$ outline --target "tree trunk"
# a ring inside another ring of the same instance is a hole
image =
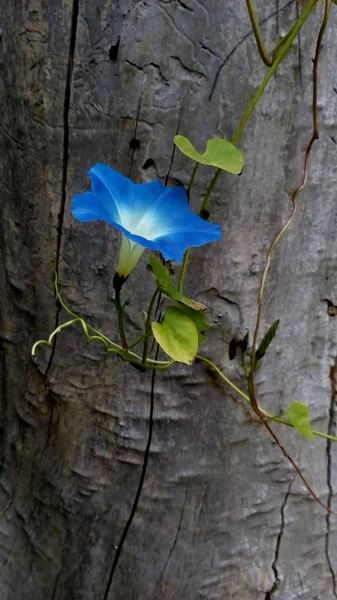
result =
[[[61,294],[71,308],[108,335],[117,335],[112,282],[118,256],[120,234],[101,222],[79,224],[70,213],[71,197],[89,186],[85,172],[96,162],[105,162],[139,183],[154,179],[187,185],[194,165],[172,145],[176,132],[186,135],[202,150],[208,137],[232,137],[266,70],[258,55],[244,0],[223,3],[212,0],[35,0],[2,2],[3,24],[0,43],[2,121],[0,127],[1,210],[0,235],[1,434],[0,597],[4,600],[103,600],[113,560],[137,491],[147,439],[152,377],[107,354],[99,344],[87,345],[81,327],[64,330],[53,348],[39,348],[37,365],[30,361],[31,346],[68,318],[54,299],[54,269],[59,270]],[[337,543],[336,520],[315,502],[245,402],[199,362],[191,368],[180,364],[154,377],[154,431],[144,488],[112,582],[109,600],[333,600],[336,596]],[[258,288],[268,246],[290,212],[289,194],[301,181],[305,149],[312,132],[312,60],[323,7],[319,3],[254,112],[239,143],[246,160],[242,177],[222,176],[212,197],[212,220],[223,225],[223,240],[192,252],[186,290],[207,306],[211,330],[203,353],[214,360],[237,385],[244,386],[240,360],[228,361],[228,345],[237,330],[254,329]],[[334,433],[337,366],[336,322],[327,312],[323,297],[337,303],[336,168],[336,95],[337,11],[334,5],[322,52],[319,82],[320,139],[313,149],[309,181],[294,223],[274,254],[266,291],[261,332],[280,317],[280,330],[259,372],[257,390],[261,404],[277,415],[295,399],[309,404],[314,428]],[[285,427],[274,427],[321,499],[334,507],[337,457],[336,447],[317,437],[312,443]],[[137,335],[154,287],[143,257],[122,291],[128,303],[128,332]],[[256,5],[268,46],[272,47],[297,18],[298,4],[260,0]],[[201,167],[191,201],[197,212],[212,171]]]

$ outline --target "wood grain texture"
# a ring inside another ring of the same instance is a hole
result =
[[[102,223],[78,224],[70,214],[71,195],[90,186],[85,173],[95,162],[104,161],[140,183],[158,178],[171,184],[188,183],[192,165],[176,150],[172,139],[177,132],[188,135],[201,151],[208,137],[231,137],[265,72],[254,45],[244,0],[232,4],[210,0],[78,0],[33,0],[18,2],[1,0],[0,68],[1,72],[0,175],[1,194],[0,247],[1,516],[0,527],[0,598],[4,600],[102,600],[113,558],[136,492],[147,438],[151,378],[104,353],[100,346],[86,344],[80,329],[65,330],[53,351],[41,350],[37,366],[30,362],[30,346],[67,318],[56,304],[53,292],[53,266],[60,269],[62,294],[70,306],[107,333],[116,334],[112,281],[120,242],[118,233]],[[155,378],[154,436],[144,489],[113,583],[109,600],[334,600],[336,596],[337,521],[312,501],[277,448],[244,404],[199,363],[192,369],[179,365]],[[239,144],[247,161],[242,177],[222,176],[212,200],[212,219],[223,226],[222,241],[193,252],[185,290],[209,306],[210,334],[205,350],[238,384],[243,384],[240,362],[227,360],[229,343],[238,328],[253,328],[259,279],[268,245],[290,209],[289,195],[301,179],[305,147],[311,135],[311,74],[315,40],[323,6],[318,6],[254,113]],[[309,404],[315,428],[335,433],[337,321],[328,316],[322,297],[337,303],[336,168],[337,102],[336,86],[337,10],[333,10],[322,53],[319,110],[321,136],[313,151],[308,187],[301,197],[297,219],[275,253],[266,292],[262,331],[280,317],[279,333],[258,374],[258,397],[275,414],[297,399]],[[287,429],[276,430],[322,499],[335,507],[337,449],[323,440],[304,441]],[[123,290],[129,301],[127,331],[136,335],[141,326],[140,306],[144,310],[154,289],[143,258]],[[269,48],[297,17],[295,2],[258,1],[257,8]],[[191,204],[197,211],[211,171],[201,166]]]

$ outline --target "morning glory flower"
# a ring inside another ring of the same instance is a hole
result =
[[[166,260],[181,262],[188,247],[197,247],[221,238],[221,229],[219,225],[211,224],[202,219],[190,210],[186,192],[183,187],[167,187],[157,180],[143,184],[136,184],[108,166],[97,163],[89,172],[92,182],[92,191],[75,195],[72,202],[72,213],[76,219],[83,222],[95,220],[105,221],[122,232],[122,243],[118,269],[119,275],[126,278],[137,263],[145,248],[160,252]]]

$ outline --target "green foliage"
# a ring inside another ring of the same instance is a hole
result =
[[[311,424],[310,423],[310,415],[308,407],[304,404],[293,400],[286,414],[290,422],[293,426],[295,428],[306,438],[313,439],[314,436]]]
[[[196,327],[198,334],[200,344],[204,344],[206,340],[206,332],[211,328],[207,320],[206,310],[196,310],[189,307],[183,304],[179,304],[178,308],[187,314],[194,323]]]
[[[241,152],[230,142],[222,138],[215,138],[207,141],[206,150],[203,154],[199,153],[194,147],[192,143],[185,137],[177,134],[174,139],[175,144],[181,151],[184,154],[193,160],[199,163],[219,168],[234,174],[241,174],[244,163],[244,158]]]
[[[157,283],[165,283],[166,285],[174,287],[174,285],[171,278],[167,268],[164,265],[155,255],[149,255],[149,261],[157,281]]]
[[[264,356],[268,348],[275,336],[279,325],[280,321],[278,318],[271,326],[263,338],[260,344],[256,353],[256,363],[258,363]]]
[[[175,307],[168,307],[162,323],[152,322],[152,331],[157,342],[167,355],[176,361],[192,365],[198,350],[198,331],[193,321],[188,317],[186,313]]]
[[[174,287],[174,284],[167,269],[158,258],[154,256],[150,256],[149,261],[150,263],[156,278],[156,283],[161,292],[174,301],[178,309],[186,313],[187,315],[194,323],[198,333],[199,343],[202,344],[205,342],[206,338],[205,334],[210,328],[209,324],[207,323],[205,305],[204,305],[186,297]]]
[[[205,309],[207,307],[203,304],[195,301],[187,297],[180,292],[175,288],[171,278],[167,269],[161,262],[159,259],[152,255],[149,259],[151,266],[156,277],[156,282],[158,287],[162,293],[173,300],[181,303],[197,311]]]

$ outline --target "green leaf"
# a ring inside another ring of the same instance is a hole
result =
[[[167,296],[173,300],[179,302],[192,309],[196,311],[200,311],[205,309],[207,307],[203,304],[189,298],[185,296],[180,292],[173,287],[166,285],[168,284],[162,283],[157,281],[158,288]]]
[[[260,361],[264,356],[268,348],[275,336],[279,325],[280,321],[278,318],[271,326],[263,338],[260,344],[256,353],[256,363]]]
[[[244,158],[241,152],[230,142],[222,138],[216,138],[208,140],[206,146],[206,151],[202,154],[197,151],[192,144],[185,136],[177,135],[174,139],[176,146],[180,149],[182,153],[186,155],[190,158],[199,163],[207,165],[214,166],[232,173],[235,174],[241,174],[244,163]]]
[[[304,404],[293,400],[286,414],[291,424],[306,438],[313,439],[314,437],[313,431],[310,422],[310,415],[308,407]]]
[[[206,310],[196,310],[182,304],[179,304],[178,308],[186,313],[189,317],[194,323],[196,327],[198,333],[199,343],[204,344],[206,340],[206,332],[210,329],[210,325],[207,321]]]
[[[164,265],[156,256],[152,255],[149,257],[149,261],[156,278],[158,282],[161,282],[173,287],[174,287],[174,285],[170,276],[168,270]]]
[[[331,1],[337,5],[337,0],[333,0]]]
[[[198,334],[197,329],[193,321],[182,311],[174,306],[167,309],[162,323],[152,322],[152,331],[157,342],[167,355],[176,361],[184,363],[188,365],[192,365],[198,350]]]
[[[185,296],[175,288],[168,271],[166,267],[163,265],[159,259],[152,255],[148,258],[156,277],[156,282],[158,287],[161,292],[173,300],[181,303],[197,311],[205,309],[207,307],[203,304],[195,301]]]

